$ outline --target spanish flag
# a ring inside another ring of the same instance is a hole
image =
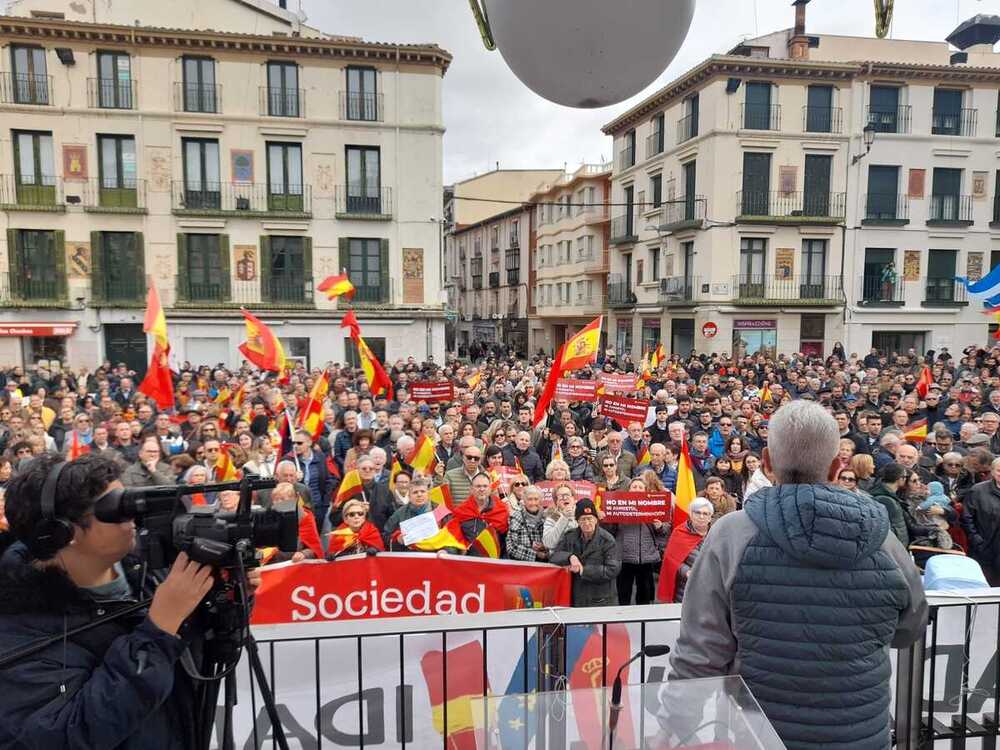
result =
[[[925,398],[930,388],[934,383],[930,368],[925,365],[916,384],[916,390],[920,398]]]
[[[231,392],[228,386],[224,386],[218,390],[214,402],[219,405],[226,405],[231,399]]]
[[[246,383],[244,382],[233,396],[230,403],[232,410],[238,414],[242,409],[245,400],[246,392]]]
[[[349,301],[353,300],[356,290],[347,273],[345,272],[339,275],[331,276],[320,283],[318,290],[326,295],[328,299],[332,301],[338,297],[342,296]]]
[[[348,328],[350,337],[354,340],[360,337],[360,326],[353,310],[346,313],[342,319],[340,325],[341,328]]]
[[[339,486],[334,505],[338,506],[350,499],[363,493],[363,484],[359,472],[355,469],[351,469],[346,475]]]
[[[322,376],[316,380],[304,407],[300,410],[297,416],[297,428],[307,431],[314,441],[322,434],[323,426],[323,407],[329,388],[329,375],[325,371]]]
[[[239,350],[246,359],[262,370],[284,373],[286,366],[286,357],[281,343],[271,330],[261,321],[245,309],[241,309],[245,319],[247,337],[247,341],[239,346]]]
[[[239,474],[228,452],[228,447],[222,443],[215,465],[215,481],[220,482],[238,481]]]
[[[394,396],[392,382],[377,357],[373,354],[363,338],[359,336],[355,340],[358,350],[358,356],[372,395],[376,397],[384,394],[387,399],[392,400]]]
[[[640,450],[637,456],[637,466],[648,466],[651,462],[651,458],[648,446],[643,446]]]
[[[369,548],[384,551],[384,544],[378,529],[370,522],[366,522],[356,533],[344,524],[328,534],[326,556],[329,558],[350,551],[364,552]]]
[[[477,640],[446,651],[429,651],[421,660],[421,670],[427,685],[432,713],[432,722],[435,729],[444,738],[446,750],[476,750],[486,738],[483,729],[485,719],[484,712],[475,708],[472,702],[490,694],[488,678],[484,671],[484,656],[482,644]]]
[[[398,458],[394,457],[393,460],[388,484],[390,491],[393,491],[395,487],[395,481],[398,474],[402,472],[403,468],[401,463],[399,462]]]
[[[681,451],[678,463],[676,489],[674,497],[673,529],[686,522],[688,518],[688,510],[690,505],[697,496],[691,457],[686,439],[682,443]]]
[[[144,318],[143,331],[154,336],[155,342],[165,349],[169,348],[165,315],[156,287],[151,277],[148,277],[148,287],[147,306]]]
[[[657,346],[651,358],[651,365],[654,370],[659,367],[659,365],[663,363],[665,359],[665,352],[662,343],[657,345]]]
[[[599,349],[603,317],[601,315],[585,327],[566,342],[562,361],[559,369],[560,373],[559,378],[565,372],[580,369],[592,363],[596,360]]]
[[[447,485],[441,485],[431,489],[428,494],[430,502],[436,507],[444,507],[450,512],[454,506],[449,486]]]
[[[415,470],[419,471],[429,477],[433,473],[438,462],[436,455],[434,443],[426,435],[422,435],[416,444],[413,454],[408,460],[408,464]]]
[[[144,319],[143,330],[154,337],[154,347],[148,370],[137,390],[153,399],[159,408],[168,409],[175,406],[172,374],[169,367],[169,355],[170,349],[167,333],[165,315],[152,277],[148,277],[148,286],[147,307]]]
[[[469,376],[466,382],[469,389],[474,390],[478,387],[483,377],[482,372],[478,371]]]
[[[433,513],[440,530],[433,536],[408,546],[411,550],[430,552],[438,551],[444,549],[455,549],[463,552],[467,550],[468,545],[459,530],[452,528],[446,521],[452,514],[449,495],[448,503],[440,502],[435,505]],[[398,529],[393,535],[393,539],[401,544],[402,532]]]
[[[903,436],[904,440],[910,442],[925,442],[928,432],[928,426],[926,418],[914,422],[907,426]]]

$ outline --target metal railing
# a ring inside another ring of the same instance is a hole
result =
[[[312,308],[315,304],[312,276],[307,274],[296,276],[272,276],[249,282],[230,279],[209,283],[196,280],[189,275],[175,277],[178,306],[218,306],[263,305],[275,307]]]
[[[623,148],[619,153],[619,170],[622,171],[634,166],[636,162],[636,155],[634,146]]]
[[[52,104],[52,76],[44,75],[14,74],[9,72],[0,72],[0,103],[9,104],[48,105]]]
[[[806,105],[803,109],[803,126],[804,132],[813,133],[831,133],[838,134],[843,132],[843,109],[838,107],[818,107]]]
[[[781,105],[743,104],[741,108],[741,129],[775,131],[781,129]]]
[[[675,276],[659,279],[659,299],[662,305],[671,305],[684,304],[694,301],[701,287],[701,281],[699,277],[689,276]]]
[[[741,217],[752,217],[815,218],[843,219],[846,215],[846,193],[792,192],[787,193],[778,191],[739,191],[736,197]]]
[[[384,122],[384,94],[368,93],[345,91],[340,91],[340,119],[352,121]]]
[[[106,210],[110,212],[117,212],[142,211],[146,209],[146,180],[127,179],[120,182],[100,179],[90,179],[84,185],[84,205],[86,209],[95,211]]]
[[[506,280],[507,286],[517,286],[520,282],[520,268],[508,268],[506,271]]]
[[[87,78],[88,107],[93,108],[133,110],[137,108],[137,81],[133,79],[124,80],[97,78]]]
[[[92,275],[91,284],[91,293],[93,302],[107,305],[124,304],[142,305],[146,297],[147,291],[145,280],[139,277],[129,278],[111,279],[106,273],[100,277]],[[135,269],[121,269],[126,271]]]
[[[183,181],[174,181],[172,185],[172,209],[177,212],[202,213],[262,214],[307,215],[312,212],[311,195],[311,185],[289,185],[280,187],[276,185],[247,183],[205,183],[188,185]]]
[[[735,300],[740,304],[766,304],[777,301],[785,303],[814,304],[838,304],[843,301],[842,280],[840,276],[783,276],[762,274],[734,275],[732,282]]]
[[[609,306],[614,307],[629,307],[636,304],[637,300],[631,283],[627,282],[621,274],[609,274],[607,288],[607,301]]]
[[[929,209],[928,222],[934,222],[948,224],[973,224],[973,198],[969,195],[953,195],[932,195]]]
[[[662,130],[656,131],[655,130],[646,138],[646,157],[649,158],[661,153],[665,150],[664,134]]]
[[[260,86],[260,105],[259,114],[265,116],[299,118],[305,117],[305,90],[276,87]]]
[[[64,204],[62,178],[50,175],[44,175],[34,178],[34,182],[24,182],[16,175],[0,175],[0,206],[11,208],[22,208],[28,210],[51,208],[56,209]]]
[[[677,143],[679,144],[696,137],[699,133],[699,117],[694,114],[690,114],[678,120],[677,127]]]
[[[865,222],[904,222],[909,220],[909,199],[908,195],[882,194],[868,193],[866,199]]]
[[[391,303],[391,285],[387,280],[385,284],[381,283],[377,285],[355,285],[356,292],[352,302],[357,305],[382,305]]]
[[[935,278],[929,276],[926,280],[924,305],[942,304],[947,305],[963,305],[968,304],[968,292],[965,284],[956,280],[954,276]]]
[[[634,220],[630,211],[630,214],[612,218],[611,222],[610,239],[610,243],[619,243],[635,241],[636,237],[635,233]]]
[[[932,134],[968,137],[975,137],[977,129],[978,109],[964,108],[959,110],[942,110],[934,109],[932,113]]]
[[[860,296],[859,305],[876,306],[899,306],[905,304],[905,287],[903,282],[899,280],[893,281],[884,281],[879,277],[866,277],[861,278]]]
[[[8,272],[0,272],[0,305],[64,306],[68,304],[68,292],[67,281],[65,277],[60,278],[52,268],[48,278],[36,278],[23,268]]]
[[[690,197],[682,197],[662,205],[662,224],[668,231],[681,225],[689,223],[700,223],[705,219],[707,212],[707,199],[703,196],[694,196]]]
[[[218,84],[203,84],[184,82],[174,82],[174,102],[175,110],[179,112],[204,113],[222,113],[222,86]]]
[[[875,127],[876,132],[883,133],[906,134],[911,132],[912,110],[912,105],[902,105],[895,108],[873,108],[869,106],[866,111],[866,121]]]
[[[350,186],[338,185],[335,189],[335,210],[338,218],[372,218],[387,219],[393,216],[392,188],[388,187],[378,188],[374,195],[363,186]]]

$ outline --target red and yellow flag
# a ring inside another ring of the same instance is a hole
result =
[[[421,669],[426,682],[432,711],[432,723],[435,729],[445,740],[445,747],[449,750],[475,750],[485,738],[483,729],[485,720],[482,710],[477,710],[472,702],[489,693],[488,679],[484,671],[484,656],[482,644],[476,640],[447,651],[430,651],[421,660]]]
[[[342,296],[348,301],[353,300],[356,290],[350,279],[348,274],[345,272],[339,275],[331,276],[320,283],[318,290],[326,295],[328,299],[332,301],[338,297]]]
[[[563,373],[583,368],[596,360],[599,349],[603,317],[597,318],[569,339],[566,343],[558,377],[561,377]]]
[[[344,316],[341,321],[340,326],[342,328],[348,328],[350,337],[355,340],[361,336],[359,323],[353,310],[349,310]]]
[[[160,345],[165,349],[169,348],[165,315],[156,287],[150,277],[148,286],[147,305],[144,320],[143,331],[154,336],[156,343]]]
[[[390,491],[393,491],[395,487],[395,481],[398,474],[402,472],[403,468],[397,457],[394,457],[391,468],[389,481],[388,484]]]
[[[426,435],[422,435],[416,444],[413,454],[408,460],[408,464],[415,470],[418,470],[426,476],[432,475],[438,462],[436,455],[434,443]]]
[[[934,384],[930,367],[924,366],[918,381],[916,384],[916,390],[920,398],[925,398],[930,388]]]
[[[925,442],[928,432],[928,424],[926,419],[922,419],[914,422],[907,426],[905,433],[904,431],[903,440],[911,442]]]
[[[447,485],[441,485],[431,489],[428,494],[430,502],[436,507],[443,507],[450,512],[454,506],[449,486]]]
[[[357,533],[346,526],[339,527],[330,533],[327,540],[327,556],[333,556],[356,548],[359,553],[370,547],[379,550],[384,550],[384,544],[378,529],[370,522],[366,522]]]
[[[224,482],[235,481],[239,479],[239,474],[230,456],[226,445],[220,445],[220,451],[215,464],[215,481],[220,482]]]
[[[314,441],[321,435],[323,427],[323,407],[329,388],[329,375],[325,371],[322,376],[316,381],[304,406],[297,416],[296,427],[307,431]]]
[[[468,546],[460,532],[446,523],[446,519],[452,514],[450,495],[449,493],[446,500],[437,499],[433,497],[435,491],[439,489],[447,490],[446,485],[431,491],[431,498],[435,505],[433,512],[440,530],[433,536],[410,545],[410,549],[430,552],[445,549],[456,549],[464,552]],[[401,542],[401,532],[397,531],[393,538]]]
[[[692,462],[686,438],[682,443],[681,451],[678,463],[676,489],[674,495],[673,527],[676,528],[687,521],[689,507],[697,495]]]
[[[359,473],[355,468],[346,473],[339,487],[335,501],[335,506],[339,506],[348,500],[362,494],[363,490],[363,483]]]
[[[648,446],[643,446],[640,450],[637,456],[637,466],[648,466],[651,462],[651,458]]]
[[[224,386],[218,390],[215,398],[214,403],[221,405],[227,404],[231,399],[231,392],[228,386]]]
[[[239,346],[239,350],[246,359],[259,368],[263,370],[283,373],[287,365],[285,353],[279,340],[265,324],[246,310],[242,309],[245,320],[247,336],[247,341]]]
[[[143,331],[154,336],[154,347],[149,366],[143,380],[138,387],[138,391],[152,398],[161,409],[168,409],[175,406],[172,374],[169,367],[169,355],[170,349],[167,333],[165,315],[154,283],[150,277]]]
[[[358,349],[358,356],[372,395],[376,397],[384,394],[387,399],[392,400],[394,396],[392,383],[381,363],[360,335],[355,341]]]
[[[474,390],[478,387],[481,381],[483,376],[481,371],[478,371],[469,376],[466,382],[469,389]]]
[[[665,359],[665,352],[662,343],[658,344],[651,357],[650,363],[653,370],[659,367]]]

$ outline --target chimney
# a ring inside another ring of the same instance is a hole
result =
[[[809,59],[809,41],[806,35],[806,7],[810,0],[794,0],[793,5],[795,8],[795,25],[793,35],[788,43],[788,52],[791,59]]]

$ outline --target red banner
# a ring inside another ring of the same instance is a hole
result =
[[[641,424],[645,424],[649,406],[647,401],[624,397],[604,396],[599,400],[601,414],[614,419],[626,426],[630,422],[636,421]]]
[[[591,482],[574,480],[564,481],[556,481],[555,480],[538,482],[533,485],[542,492],[542,506],[546,508],[550,507],[554,502],[556,488],[565,484],[569,486],[573,489],[577,501],[584,499],[594,500],[597,492],[597,485]]]
[[[616,491],[602,494],[604,516],[603,521],[607,523],[626,524],[637,524],[650,523],[655,520],[666,521],[670,518],[672,502],[672,494],[668,491],[661,493],[637,493]]]
[[[598,382],[593,380],[563,379],[557,381],[555,399],[565,399],[571,401],[592,401],[596,397]]]
[[[449,382],[438,382],[423,381],[411,383],[409,387],[411,397],[413,401],[430,403],[434,402],[451,401],[454,399],[454,391],[453,384]]]
[[[637,376],[633,374],[619,374],[599,373],[598,378],[606,393],[634,393],[637,389]]]
[[[496,611],[569,605],[571,600],[571,580],[567,570],[553,565],[450,556],[444,559],[428,553],[381,553],[376,556],[356,555],[329,562],[315,561],[262,567],[262,585],[257,589],[252,624],[257,625],[451,614],[474,614]]]

